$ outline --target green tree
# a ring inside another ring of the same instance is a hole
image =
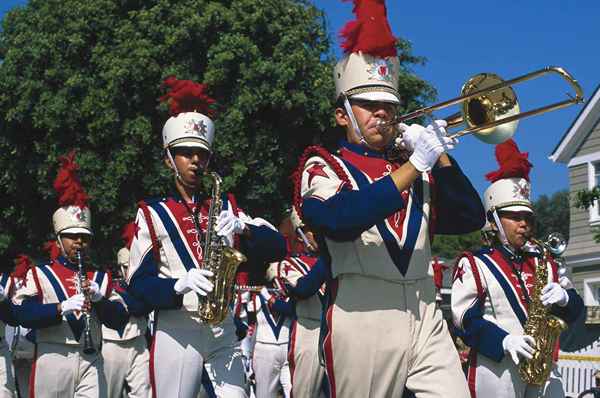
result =
[[[473,251],[479,249],[482,245],[481,232],[476,231],[468,234],[458,235],[436,235],[432,245],[432,255],[435,256],[452,261],[454,259],[464,251]]]
[[[118,230],[134,216],[136,202],[143,197],[165,195],[172,186],[172,177],[163,164],[160,131],[167,117],[166,106],[158,103],[161,82],[170,75],[206,83],[219,106],[216,121],[216,156],[212,163],[224,177],[224,188],[232,191],[251,214],[274,218],[289,203],[290,187],[289,176],[302,150],[332,127],[333,86],[332,75],[333,56],[323,14],[307,0],[61,0],[31,0],[27,5],[11,10],[3,19],[0,37],[0,181],[4,191],[0,221],[0,254],[4,262],[21,251],[36,255],[41,244],[51,237],[50,215],[57,205],[52,185],[60,156],[75,148],[82,182],[92,198],[96,253],[105,261],[111,261],[120,244]],[[435,95],[431,86],[411,74],[410,65],[425,60],[414,56],[408,42],[399,40],[403,65],[402,90],[406,91],[406,106],[413,108]]]
[[[568,190],[562,190],[554,193],[550,196],[542,195],[533,203],[536,217],[535,221],[535,235],[540,239],[545,239],[551,232],[560,232],[568,241],[569,235],[569,223],[570,219],[569,194]]]
[[[594,204],[594,202],[600,199],[600,187],[596,186],[590,190],[586,189],[581,190],[577,192],[574,199],[575,201],[575,207],[586,210]],[[600,227],[593,227],[592,231],[594,235],[593,237],[596,243],[600,243]]]

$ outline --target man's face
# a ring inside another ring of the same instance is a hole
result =
[[[78,233],[74,234],[68,233],[61,233],[60,237],[62,244],[64,250],[62,254],[73,263],[77,262],[77,256],[76,254],[78,250],[85,251],[88,247],[91,239],[91,235]]]
[[[395,115],[397,110],[397,106],[391,103],[375,101],[354,100],[350,99],[350,104],[356,120],[368,147],[377,151],[383,151],[388,145],[394,137],[393,130],[387,128],[385,132],[380,132],[377,128],[378,121],[390,121]],[[336,122],[346,129],[346,138],[351,143],[360,144],[360,140],[354,133],[350,119],[343,108],[336,108]]]
[[[499,211],[498,214],[507,239],[511,246],[516,249],[520,249],[529,239],[532,235],[534,220],[534,213],[527,211],[512,212],[510,211]]]
[[[200,171],[202,171],[206,168],[210,156],[209,152],[202,148],[196,147],[182,147],[170,148],[172,156],[181,178],[187,185],[194,186],[198,183]],[[165,162],[169,168],[172,168],[172,164],[165,158]]]

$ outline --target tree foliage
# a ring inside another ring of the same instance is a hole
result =
[[[57,206],[52,184],[60,156],[75,148],[82,182],[91,197],[97,255],[109,262],[120,245],[118,230],[133,217],[138,199],[166,194],[172,187],[172,176],[163,164],[160,130],[167,117],[166,107],[158,103],[161,82],[170,75],[206,83],[218,104],[214,166],[224,177],[224,188],[232,191],[249,213],[273,219],[289,203],[290,187],[289,176],[302,150],[333,126],[333,54],[323,14],[307,0],[74,0],[31,0],[27,5],[11,10],[3,19],[0,37],[0,181],[4,191],[0,222],[0,255],[6,260],[21,251],[36,254],[41,244],[51,237],[50,216]],[[412,75],[409,65],[425,61],[412,55],[409,42],[399,40],[403,70],[401,89],[406,91],[406,106],[413,108],[434,96],[431,86]]]
[[[600,199],[600,187],[596,186],[590,190],[586,189],[581,190],[576,193],[575,198],[575,207],[586,210],[593,206],[595,202]],[[594,240],[596,243],[600,243],[600,227],[593,227],[592,230]]]
[[[561,233],[568,241],[569,237],[570,213],[569,194],[568,190],[562,190],[554,193],[550,196],[542,195],[533,203],[536,217],[535,236],[541,239],[545,239],[550,233],[557,232]]]

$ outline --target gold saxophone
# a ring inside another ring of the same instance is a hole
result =
[[[199,297],[199,316],[206,324],[217,325],[224,321],[228,314],[232,302],[236,271],[240,263],[246,261],[246,257],[240,252],[226,245],[222,237],[215,232],[218,215],[222,212],[221,186],[222,178],[216,173],[211,171],[210,175],[213,181],[211,204],[209,210],[203,254],[203,268],[213,272],[214,289],[204,297]]]
[[[566,242],[557,234],[551,234],[545,242],[532,239],[533,244],[537,247],[537,251],[542,255],[536,260],[535,283],[530,301],[527,321],[525,327],[524,334],[533,337],[535,342],[533,358],[522,362],[519,369],[519,373],[523,381],[527,383],[540,386],[545,384],[548,379],[553,366],[553,352],[560,333],[568,327],[563,320],[551,314],[550,309],[544,306],[541,301],[541,293],[548,280],[548,269],[546,263],[547,256],[558,257],[566,248]]]

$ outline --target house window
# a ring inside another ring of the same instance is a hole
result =
[[[600,278],[589,278],[583,280],[584,289],[583,296],[584,302],[586,306],[600,306]]]
[[[595,187],[600,186],[600,161],[588,163],[588,189],[592,189]],[[589,209],[590,223],[595,224],[600,224],[600,207],[597,200]]]

